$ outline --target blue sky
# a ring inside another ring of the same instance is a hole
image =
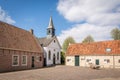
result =
[[[11,24],[24,29],[27,30],[34,29],[34,34],[38,37],[45,37],[46,35],[46,29],[48,26],[50,16],[52,15],[53,20],[55,28],[56,28],[56,34],[61,44],[62,44],[66,37],[71,36],[75,39],[76,42],[82,42],[82,41],[86,36],[91,35],[95,40],[96,41],[111,40],[110,31],[114,28],[120,28],[120,0],[0,0],[0,20]]]
[[[52,15],[54,23],[54,25],[56,29],[56,36],[57,34],[58,36],[62,29],[63,30],[67,28],[66,26],[70,26],[68,25],[72,24],[67,21],[58,13],[56,8],[58,3],[58,0],[50,0],[52,1],[48,0],[0,0],[0,4],[1,8],[16,22],[12,25],[14,25],[21,28],[26,29],[24,30],[34,29],[34,34],[39,37],[43,37],[46,36],[46,29],[48,26],[50,16]]]

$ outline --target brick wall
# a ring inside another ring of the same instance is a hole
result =
[[[38,68],[43,67],[43,54],[42,53],[32,52],[22,51],[16,50],[4,49],[0,49],[0,72],[13,71],[17,70],[32,69],[31,64],[32,66],[32,56],[34,56],[34,68]],[[14,55],[18,55],[19,57],[19,65],[17,66],[13,66],[12,63],[12,56]],[[22,55],[26,55],[27,57],[27,65],[25,65],[23,66],[21,61],[22,59]],[[38,56],[39,58],[41,55],[41,61],[39,61],[39,60]]]

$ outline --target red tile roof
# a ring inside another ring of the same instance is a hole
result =
[[[14,26],[0,21],[0,48],[7,48],[21,50],[25,51],[38,52],[42,52],[42,50],[40,46],[38,45],[37,41],[33,35],[28,31],[18,28]]]
[[[120,56],[120,40],[112,40],[110,41],[103,41],[99,42],[87,43],[78,43],[69,45],[69,47],[68,47],[66,55],[111,55],[115,54],[118,55],[119,54]],[[107,47],[108,48],[112,50],[109,52],[106,51]]]

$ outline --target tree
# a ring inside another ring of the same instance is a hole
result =
[[[67,37],[64,41],[64,42],[62,46],[62,50],[63,50],[61,53],[61,63],[64,64],[65,62],[65,54],[67,49],[69,45],[70,44],[75,43],[75,40],[71,37]]]
[[[117,28],[115,28],[111,30],[111,35],[114,40],[120,40],[120,30]]]
[[[65,64],[65,53],[61,51],[61,64]]]
[[[89,35],[81,42],[83,43],[87,43],[94,42],[94,40],[92,36],[90,35]]]
[[[75,43],[75,40],[71,37],[67,37],[64,41],[63,45],[62,46],[63,52],[66,52],[67,48],[68,48],[69,44]]]

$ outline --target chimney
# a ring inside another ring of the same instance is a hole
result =
[[[29,29],[31,30],[29,31],[33,36],[34,32],[33,29]]]
[[[68,44],[71,45],[71,43]]]

